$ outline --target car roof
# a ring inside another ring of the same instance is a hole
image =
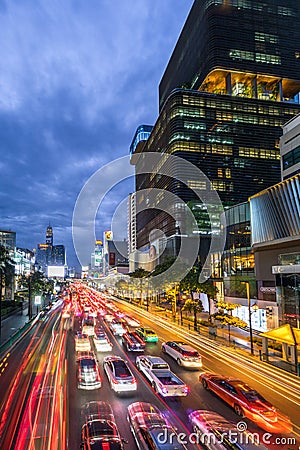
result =
[[[102,401],[92,401],[87,403],[82,406],[81,411],[82,415],[85,416],[86,420],[87,420],[92,417],[95,419],[96,417],[100,419],[106,419],[112,421],[110,422],[115,422],[115,420],[112,409],[109,403]]]
[[[197,351],[195,348],[188,344],[182,341],[171,341],[173,342],[182,348],[186,350]]]
[[[154,364],[167,364],[167,362],[162,358],[157,356],[145,355],[140,355],[144,358]]]
[[[89,338],[88,337],[88,335],[84,334],[79,331],[77,331],[75,336],[81,339]]]

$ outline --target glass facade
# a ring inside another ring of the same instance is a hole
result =
[[[165,176],[157,173],[136,176],[136,190],[151,188],[161,189],[161,198],[157,198],[157,204],[163,202],[164,190],[170,191],[187,203],[196,200],[193,189],[216,190],[224,206],[230,206],[247,201],[248,197],[280,181],[280,162],[279,139],[282,131],[280,126],[300,111],[300,105],[280,102],[216,95],[197,91],[175,90],[165,104],[148,140],[144,145],[143,152],[156,152],[158,148],[162,154],[161,164],[164,164],[163,154],[173,154],[191,162],[209,178],[209,183],[187,177],[186,183],[179,182],[174,178]],[[138,248],[146,244],[151,229],[159,227],[168,237],[176,233],[176,221],[167,216],[165,212],[148,209],[139,216],[137,222],[137,232]],[[205,210],[198,222],[206,234],[210,234],[210,227]],[[144,202],[143,194],[137,195],[137,202]],[[172,167],[172,173],[177,174],[180,168]],[[188,232],[188,224],[182,227],[182,232]]]
[[[10,250],[11,250],[15,249],[16,245],[16,232],[5,230],[0,230],[0,246],[2,246]]]
[[[293,0],[195,0],[161,81],[159,89],[160,97],[159,103],[161,109],[173,89],[180,87],[209,91],[220,94],[224,93],[264,99],[293,99],[299,89],[294,80],[300,80],[300,30],[298,25],[300,13],[300,2]]]
[[[295,274],[286,274],[276,275],[276,282],[277,302],[279,307],[280,315],[280,324],[290,323],[292,327],[300,328],[300,272]],[[300,254],[298,254],[298,258],[300,259]]]

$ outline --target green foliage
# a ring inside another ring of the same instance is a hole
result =
[[[235,317],[229,314],[219,314],[217,312],[214,316],[215,320],[218,320],[222,325],[233,326],[244,329],[248,326],[247,323],[237,317]]]
[[[240,305],[242,304],[228,303],[223,301],[219,301],[217,302],[216,303],[216,307],[220,310],[232,311],[237,308],[242,306]]]
[[[10,257],[9,250],[4,247],[5,246],[0,246],[0,282],[1,286],[0,293],[0,301],[2,298],[2,289],[3,285],[8,286],[12,284],[14,276],[15,268],[15,264],[12,258]]]
[[[143,268],[139,268],[132,272],[128,274],[128,275],[133,278],[139,278],[139,279],[143,278],[147,278],[150,274],[150,272],[143,269]]]
[[[184,306],[183,304],[182,310],[185,311],[192,312],[194,316],[194,329],[197,330],[197,314],[202,312],[204,308],[202,303],[201,300],[194,300],[189,299],[187,300],[186,300]]]
[[[54,281],[49,279],[44,276],[42,272],[37,271],[33,273],[28,276],[23,275],[21,279],[21,283],[28,291],[30,290],[32,295],[33,294],[42,294],[53,291],[54,285]]]

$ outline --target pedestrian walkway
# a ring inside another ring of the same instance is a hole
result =
[[[5,318],[2,318],[1,322],[1,326],[0,345],[2,345],[10,339],[12,335],[13,335],[25,325],[29,321],[28,314],[28,308],[27,304],[24,304],[24,308],[12,314]]]

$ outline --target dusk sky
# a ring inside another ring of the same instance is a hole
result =
[[[35,248],[38,242],[45,242],[45,230],[50,222],[54,230],[54,243],[66,245],[69,266],[75,263],[72,239],[72,214],[79,192],[95,171],[114,159],[127,155],[134,132],[139,124],[154,124],[158,115],[158,85],[192,4],[193,0],[17,0],[0,0],[0,33],[1,39],[0,80],[0,119],[1,171],[0,188],[1,202],[0,229],[9,229],[17,232],[17,247]],[[100,239],[104,230],[109,229],[114,211],[133,188],[133,180],[114,189],[100,206],[96,223],[96,236]],[[126,216],[118,237],[126,239]]]

